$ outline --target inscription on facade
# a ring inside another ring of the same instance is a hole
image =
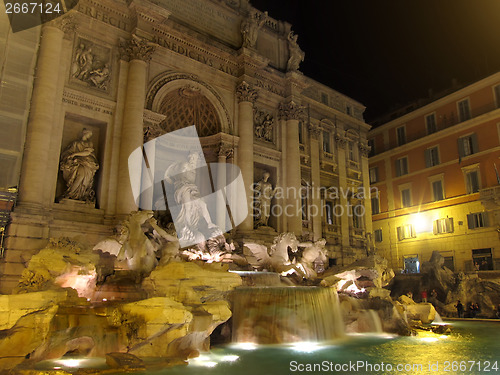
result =
[[[176,53],[183,55],[189,58],[207,65],[211,67],[215,68],[227,74],[231,75],[236,76],[236,70],[227,63],[218,61],[213,59],[194,50],[167,39],[161,38],[157,36],[153,36],[153,42]]]
[[[100,21],[104,22],[110,25],[126,31],[129,29],[129,24],[121,19],[114,17],[95,8],[84,4],[79,4],[78,9],[80,12]]]
[[[240,22],[240,18],[223,9],[216,6],[212,3],[204,0],[155,0],[154,3],[171,11],[172,16],[189,25],[201,31],[211,34],[220,39],[236,46],[241,45],[241,36],[239,30]]]

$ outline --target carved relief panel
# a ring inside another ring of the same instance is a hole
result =
[[[275,118],[270,114],[255,108],[254,111],[254,137],[257,139],[274,144],[275,144]]]
[[[81,37],[76,37],[70,70],[70,82],[80,86],[86,87],[103,92],[109,93],[111,89],[112,57],[112,53],[111,49],[97,44],[94,42]]]

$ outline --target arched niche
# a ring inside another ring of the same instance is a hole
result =
[[[200,80],[197,76],[190,74],[166,72],[155,78],[150,86],[146,99],[146,108],[166,116],[161,127],[167,132],[187,126],[196,125],[200,138],[220,133],[232,134],[233,127],[230,120],[229,113],[220,96],[211,86]]]

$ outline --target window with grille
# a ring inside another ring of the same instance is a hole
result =
[[[465,172],[465,174],[466,190],[467,194],[471,194],[479,192],[480,188],[480,185],[479,174],[477,170],[472,170],[474,171],[469,171]]]
[[[382,242],[383,240],[383,238],[382,229],[378,229],[374,230],[374,236],[375,242]]]
[[[402,189],[401,192],[401,201],[402,207],[410,207],[411,205],[411,190],[409,189]]]
[[[477,136],[476,133],[461,137],[458,140],[458,144],[459,158],[462,158],[476,153],[479,151],[478,147]]]

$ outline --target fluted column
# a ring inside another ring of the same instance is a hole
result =
[[[226,163],[228,150],[221,144],[218,150],[218,162],[219,166],[217,172],[217,179],[216,184],[215,191],[223,190],[226,186],[226,172],[225,168],[221,168],[222,165]],[[225,230],[227,209],[226,206],[226,198],[223,196],[218,196],[217,206],[216,213],[216,223],[219,228]]]
[[[120,144],[120,151],[118,175],[117,204],[117,214],[127,214],[137,209],[132,192],[131,184],[141,184],[140,172],[136,181],[131,181],[128,168],[128,159],[131,153],[137,148],[142,147],[143,141],[143,117],[147,78],[147,67],[155,48],[153,44],[143,39],[133,35],[131,40],[122,43],[121,47],[123,56],[129,59],[126,93],[124,107],[122,129]]]
[[[254,125],[253,122],[253,105],[257,97],[257,93],[247,82],[243,81],[236,89],[238,104],[239,115],[238,120],[240,141],[238,147],[238,165],[242,172],[246,193],[248,212],[246,219],[239,225],[238,229],[242,231],[249,231],[253,229],[253,191],[252,187],[254,180],[254,165],[253,142]]]
[[[284,213],[287,217],[287,231],[293,233],[297,236],[302,235],[302,225],[301,202],[301,176],[300,161],[299,140],[298,125],[299,121],[304,115],[304,107],[298,105],[292,101],[280,104],[280,117],[286,121],[285,125],[286,139],[286,167],[287,171],[286,178],[286,192],[287,202]]]
[[[317,125],[309,124],[311,159],[311,177],[313,194],[312,192],[312,206],[315,208],[311,210],[313,230],[313,236],[315,241],[322,237],[322,216],[323,208],[321,205],[321,200],[320,191],[321,183],[320,179],[319,144],[320,129]]]
[[[55,120],[55,106],[61,102],[57,97],[58,91],[58,77],[60,73],[61,57],[64,33],[67,28],[71,27],[71,18],[67,16],[56,22],[51,22],[44,25],[42,31],[42,35],[38,55],[29,120],[27,130],[19,191],[19,203],[41,208],[50,205],[51,201],[45,196],[45,191],[53,183],[47,179],[47,166],[49,162],[51,138],[61,136],[52,133]]]
[[[347,182],[346,159],[346,150],[345,150],[347,142],[343,134],[337,133],[335,136],[336,145],[338,162],[339,184],[339,188],[346,191],[348,185]],[[340,194],[340,204],[343,209],[344,214],[341,217],[341,242],[343,248],[350,248],[350,227],[348,213],[348,201],[345,194]]]

